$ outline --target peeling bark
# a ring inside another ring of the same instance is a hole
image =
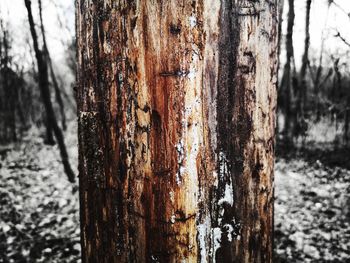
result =
[[[277,1],[213,1],[205,0],[188,2],[168,1],[90,1],[78,0],[76,4],[77,16],[78,74],[79,156],[82,244],[82,262],[272,262],[273,167],[277,69]]]

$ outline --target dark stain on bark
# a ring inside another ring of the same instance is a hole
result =
[[[100,131],[98,123],[98,115],[94,112],[87,112],[80,116],[79,124],[80,122],[79,133],[79,140],[85,142],[84,144],[80,144],[80,152],[84,155],[84,159],[81,165],[86,165],[86,175],[88,179],[88,183],[98,188],[105,187],[105,179],[104,172],[101,168],[103,167],[103,156],[102,151],[100,147],[99,137]],[[87,185],[83,181],[84,188],[92,187]]]
[[[237,17],[231,15],[235,7],[232,1],[226,0],[221,0],[220,21],[219,46],[220,53],[219,58],[219,68],[217,100],[217,119],[218,127],[217,129],[218,143],[217,155],[219,156],[218,161],[218,187],[216,193],[217,201],[225,195],[226,184],[232,184],[233,169],[235,164],[231,162],[235,156],[235,139],[234,135],[235,131],[234,116],[237,109],[236,98],[242,96],[241,91],[235,87],[238,85],[235,77],[237,70],[237,50],[239,41],[238,22]],[[232,243],[228,241],[227,232],[223,226],[226,224],[234,225],[234,219],[233,208],[228,204],[224,204],[224,212],[219,225],[219,220],[220,214],[215,214],[214,227],[220,227],[222,234],[221,244],[220,248],[216,251],[216,255],[212,255],[220,262],[225,259],[233,258]],[[219,211],[221,208],[217,208],[212,211]],[[227,170],[223,170],[222,167],[227,167]]]
[[[252,138],[253,125],[251,105],[255,105],[256,101],[255,87],[251,86],[251,82],[256,73],[256,61],[255,54],[248,50],[238,54],[238,45],[240,41],[241,20],[247,18],[242,18],[239,10],[244,1],[238,1],[237,6],[230,1],[223,0],[220,21],[219,49],[220,49],[217,107],[218,131],[218,167],[219,181],[216,195],[217,201],[225,195],[225,188],[227,184],[233,184],[234,202],[233,208],[227,203],[223,206],[224,212],[221,221],[221,225],[215,222],[213,227],[220,227],[222,232],[221,245],[214,256],[220,261],[229,258],[233,258],[238,262],[243,262],[245,253],[249,253],[249,258],[259,260],[270,252],[264,252],[265,246],[261,241],[263,231],[257,233],[254,224],[264,220],[265,214],[260,214],[259,209],[261,202],[259,185],[261,172],[264,168],[259,155],[255,155],[256,150],[248,146]],[[232,242],[228,242],[227,231],[224,227],[225,223],[233,226]],[[253,11],[246,13],[254,19],[259,19],[260,13]],[[256,186],[254,193],[249,193],[249,186],[252,179]],[[227,171],[222,171],[222,167],[227,166]],[[237,235],[241,235],[241,240],[236,239]],[[223,155],[226,160],[221,159],[219,155]],[[214,218],[218,219],[220,215],[216,214]],[[250,200],[250,196],[254,196],[254,200]],[[253,7],[255,2],[250,2]],[[250,236],[249,240],[245,239]]]
[[[181,25],[180,23],[176,24],[171,23],[169,28],[169,32],[174,35],[179,35],[181,32]]]

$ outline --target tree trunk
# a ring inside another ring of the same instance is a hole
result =
[[[45,61],[43,62],[47,65],[44,66],[47,68],[48,56],[48,50],[46,44],[46,39],[44,27],[43,22],[42,13],[42,9],[41,2],[42,1],[38,0],[39,13],[40,23],[40,27],[42,36],[43,44],[43,51],[41,55]],[[46,128],[46,138],[45,143],[49,145],[55,145],[55,142],[53,134],[53,128],[51,124],[50,118],[46,112],[46,118],[45,122]],[[49,85],[49,81],[47,81],[47,85]],[[39,74],[39,78],[40,78],[40,72]],[[42,76],[43,74],[43,73],[41,74]],[[48,74],[46,73],[45,73],[46,75]]]
[[[348,146],[349,146],[349,135],[350,117],[350,94],[348,91],[347,96],[347,104],[345,109],[344,126],[344,134],[343,136],[345,145]]]
[[[3,79],[0,83],[4,87],[2,87],[4,94],[5,99],[3,103],[4,105],[4,133],[5,135],[3,139],[6,141],[17,141],[16,124],[16,105],[18,96],[16,96],[16,92],[17,86],[13,85],[15,81],[15,77],[12,71],[11,66],[11,61],[9,53],[10,45],[10,37],[8,31],[5,27],[1,22],[2,39],[3,49],[3,54],[0,58],[3,65],[0,65],[0,77]]]
[[[294,130],[294,136],[305,135],[307,129],[307,125],[305,119],[305,109],[307,98],[307,88],[306,75],[309,62],[309,55],[308,57],[310,42],[310,20],[311,0],[306,0],[305,32],[304,47],[304,52],[302,58],[302,63],[300,73],[300,84],[297,88],[296,109],[295,115],[296,117],[294,125],[295,125]]]
[[[303,114],[306,103],[307,97],[307,90],[306,75],[309,62],[309,58],[310,36],[310,18],[311,4],[312,0],[306,0],[306,7],[305,28],[305,34],[304,47],[304,51],[302,59],[302,63],[300,72],[301,86],[299,93],[300,108],[299,111]]]
[[[283,20],[284,4],[285,4],[284,0],[279,0],[278,3],[278,28],[277,39],[278,43],[277,45],[278,51],[277,55],[278,59],[277,74],[279,77],[279,73],[281,69],[280,58],[281,51],[282,47],[282,28]],[[277,134],[279,134],[280,128],[279,124],[279,120],[280,114],[278,114],[278,110],[277,109],[276,118],[276,130]],[[279,78],[278,76],[277,83],[277,93],[280,93],[281,86],[282,86],[280,82],[279,83]]]
[[[45,108],[47,119],[49,123],[48,126],[52,128],[59,147],[60,152],[63,166],[64,166],[64,170],[70,182],[75,182],[75,176],[73,171],[69,163],[68,155],[64,141],[63,133],[58,125],[51,101],[50,90],[49,91],[48,71],[47,64],[43,52],[39,48],[38,44],[38,40],[31,8],[31,0],[24,0],[25,4],[28,14],[28,19],[33,42],[34,51],[37,62],[39,78],[39,87],[42,100]]]
[[[283,19],[284,3],[285,3],[284,0],[279,0],[278,5],[278,58],[280,57],[280,53],[282,45],[282,29]],[[280,64],[278,59],[278,70],[280,70]]]
[[[331,4],[333,2],[329,1],[326,16],[324,20],[325,21],[321,36],[321,42],[320,55],[318,61],[318,67],[317,65],[315,76],[313,81],[314,87],[315,106],[314,106],[316,113],[316,122],[320,121],[321,117],[321,107],[320,94],[322,83],[321,76],[322,78],[323,68],[323,58],[325,46],[326,38],[325,33],[326,35],[326,30],[328,22],[328,18]]]
[[[41,0],[38,0],[39,12],[40,21],[40,25],[43,41],[43,47],[48,66],[49,66],[51,80],[55,91],[55,97],[59,107],[60,111],[61,121],[63,131],[64,129],[65,131],[67,127],[66,124],[66,120],[64,108],[64,104],[62,98],[60,89],[53,66],[50,54],[47,46],[45,30],[43,20],[42,9],[42,5]]]
[[[280,90],[281,97],[283,97],[283,106],[285,115],[284,130],[284,136],[287,141],[290,141],[292,128],[291,127],[291,119],[293,114],[292,111],[292,95],[293,79],[292,60],[294,56],[293,39],[293,31],[295,15],[294,8],[294,0],[288,0],[289,9],[288,14],[287,28],[286,41],[286,61],[284,66],[284,70],[281,83],[282,87]]]
[[[78,85],[77,94],[79,122],[79,154],[82,255],[82,262],[272,262],[273,200],[273,170],[277,69],[277,1],[215,1],[179,2],[174,0],[162,1],[89,1],[77,0]]]

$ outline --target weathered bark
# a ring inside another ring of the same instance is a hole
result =
[[[48,124],[52,129],[58,144],[60,152],[62,163],[64,167],[64,170],[70,182],[75,182],[75,176],[73,171],[70,165],[68,155],[64,141],[63,133],[58,125],[54,110],[51,101],[49,86],[48,74],[48,70],[46,61],[44,53],[39,49],[38,40],[31,8],[31,0],[24,0],[25,4],[28,14],[28,19],[32,38],[35,55],[37,63],[39,79],[39,87],[42,100],[45,108]]]
[[[67,126],[66,125],[66,118],[64,108],[64,104],[62,98],[60,89],[53,66],[50,54],[48,48],[46,40],[45,28],[44,27],[42,11],[42,5],[41,0],[38,0],[39,12],[40,22],[40,26],[43,42],[43,52],[44,50],[46,60],[49,67],[50,72],[50,76],[55,92],[55,97],[59,107],[60,111],[62,130],[66,130]]]
[[[272,262],[273,196],[273,168],[277,70],[277,1],[214,1],[204,0],[195,2],[161,1],[89,1],[77,0],[78,85],[77,94],[79,122],[79,154],[82,256],[84,262]]]

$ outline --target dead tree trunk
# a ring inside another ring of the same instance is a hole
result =
[[[344,141],[346,146],[349,146],[349,135],[350,117],[350,92],[348,92],[347,95],[347,104],[345,109],[344,124],[344,136],[343,134]]]
[[[47,60],[47,63],[49,67],[51,80],[55,91],[55,97],[59,107],[60,111],[61,121],[63,131],[64,130],[66,130],[66,120],[64,108],[64,104],[62,98],[60,89],[53,66],[50,54],[48,48],[46,40],[45,28],[44,27],[42,11],[42,5],[41,0],[38,0],[39,11],[40,23],[41,32],[43,40],[43,51],[45,52],[45,56]]]
[[[305,33],[304,48],[304,52],[302,58],[302,63],[300,73],[300,85],[296,88],[298,88],[297,92],[296,113],[296,121],[294,131],[294,136],[304,135],[307,129],[306,125],[305,116],[305,109],[307,98],[307,88],[306,75],[308,67],[309,62],[309,58],[310,34],[310,16],[311,4],[312,0],[306,0]]]
[[[293,37],[293,31],[295,15],[294,10],[294,0],[288,0],[289,7],[288,16],[287,26],[286,43],[286,60],[283,73],[281,84],[282,88],[280,90],[280,97],[283,98],[283,105],[285,117],[284,128],[284,136],[287,141],[291,140],[290,139],[292,130],[291,126],[292,110],[292,96],[293,80],[292,59],[294,58]]]
[[[24,0],[25,4],[28,14],[28,18],[33,44],[35,55],[37,61],[39,80],[39,87],[42,100],[45,108],[48,124],[48,126],[52,128],[59,147],[61,157],[65,172],[70,182],[75,182],[75,176],[73,171],[70,166],[69,161],[68,155],[64,141],[63,133],[58,125],[51,101],[49,86],[48,75],[48,70],[46,61],[44,53],[39,48],[38,40],[31,8],[31,0]]]
[[[307,96],[307,90],[306,75],[309,62],[309,57],[310,37],[310,18],[311,4],[312,0],[306,0],[306,7],[305,28],[305,34],[304,47],[304,51],[302,59],[302,63],[300,73],[301,84],[301,88],[299,94],[299,99],[301,104],[300,107],[300,111],[303,112],[306,104]]]
[[[5,135],[4,128],[5,130],[4,117],[4,94],[4,90],[3,88],[4,84],[1,84],[0,87],[0,142],[1,144],[4,140]],[[2,20],[0,17],[0,84],[3,80],[3,78],[1,70],[2,70],[3,66],[3,45],[2,40],[3,42],[2,36],[1,38],[3,32],[2,31]]]
[[[215,1],[179,2],[174,0],[162,1],[89,1],[77,0],[78,81],[77,96],[79,122],[79,155],[81,219],[82,261],[106,263],[121,262],[272,262],[273,200],[273,170],[277,69],[277,1]]]
[[[328,21],[328,17],[332,1],[329,1],[326,15],[324,25],[321,36],[321,42],[320,53],[318,61],[318,64],[316,68],[316,74],[315,72],[313,81],[314,87],[315,107],[314,106],[316,113],[316,121],[320,121],[321,117],[321,106],[319,94],[321,90],[322,82],[323,84],[321,77],[322,77],[323,69],[323,60],[325,45],[326,38],[325,35]]]
[[[283,18],[284,4],[285,4],[284,0],[279,0],[278,3],[278,34],[277,38],[278,44],[278,54],[277,52],[278,62],[277,71],[278,76],[279,76],[279,73],[281,69],[280,61],[280,57],[282,45],[282,30]],[[279,121],[278,117],[279,119],[280,114],[278,114],[278,110],[277,109],[276,118],[276,131],[278,134],[280,130]],[[280,93],[281,86],[278,77],[277,83],[277,92]]]
[[[17,141],[16,124],[16,105],[18,96],[16,96],[17,92],[16,93],[17,86],[13,85],[15,81],[15,75],[11,68],[11,61],[9,52],[10,48],[10,39],[8,31],[3,24],[1,20],[1,28],[2,34],[1,38],[2,38],[3,51],[0,52],[3,53],[0,57],[1,60],[0,75],[1,82],[0,83],[2,86],[4,98],[3,104],[4,126],[4,141]]]
[[[284,3],[285,3],[284,0],[279,0],[278,5],[278,58],[279,58],[282,45],[282,29],[283,19]],[[278,59],[278,70],[280,70],[280,64]]]
[[[42,11],[41,5],[41,1],[38,1],[39,9],[40,27],[42,36],[43,44],[43,49],[42,56],[45,60],[46,67],[47,69],[48,55],[48,51],[46,46],[46,42],[45,31],[43,26]],[[46,119],[45,123],[46,127],[46,138],[45,143],[49,145],[54,145],[55,143],[54,137],[53,134],[53,128],[49,119],[49,117],[46,113]],[[39,79],[40,77],[40,71],[39,73]],[[49,86],[49,81],[47,81],[48,83]]]

